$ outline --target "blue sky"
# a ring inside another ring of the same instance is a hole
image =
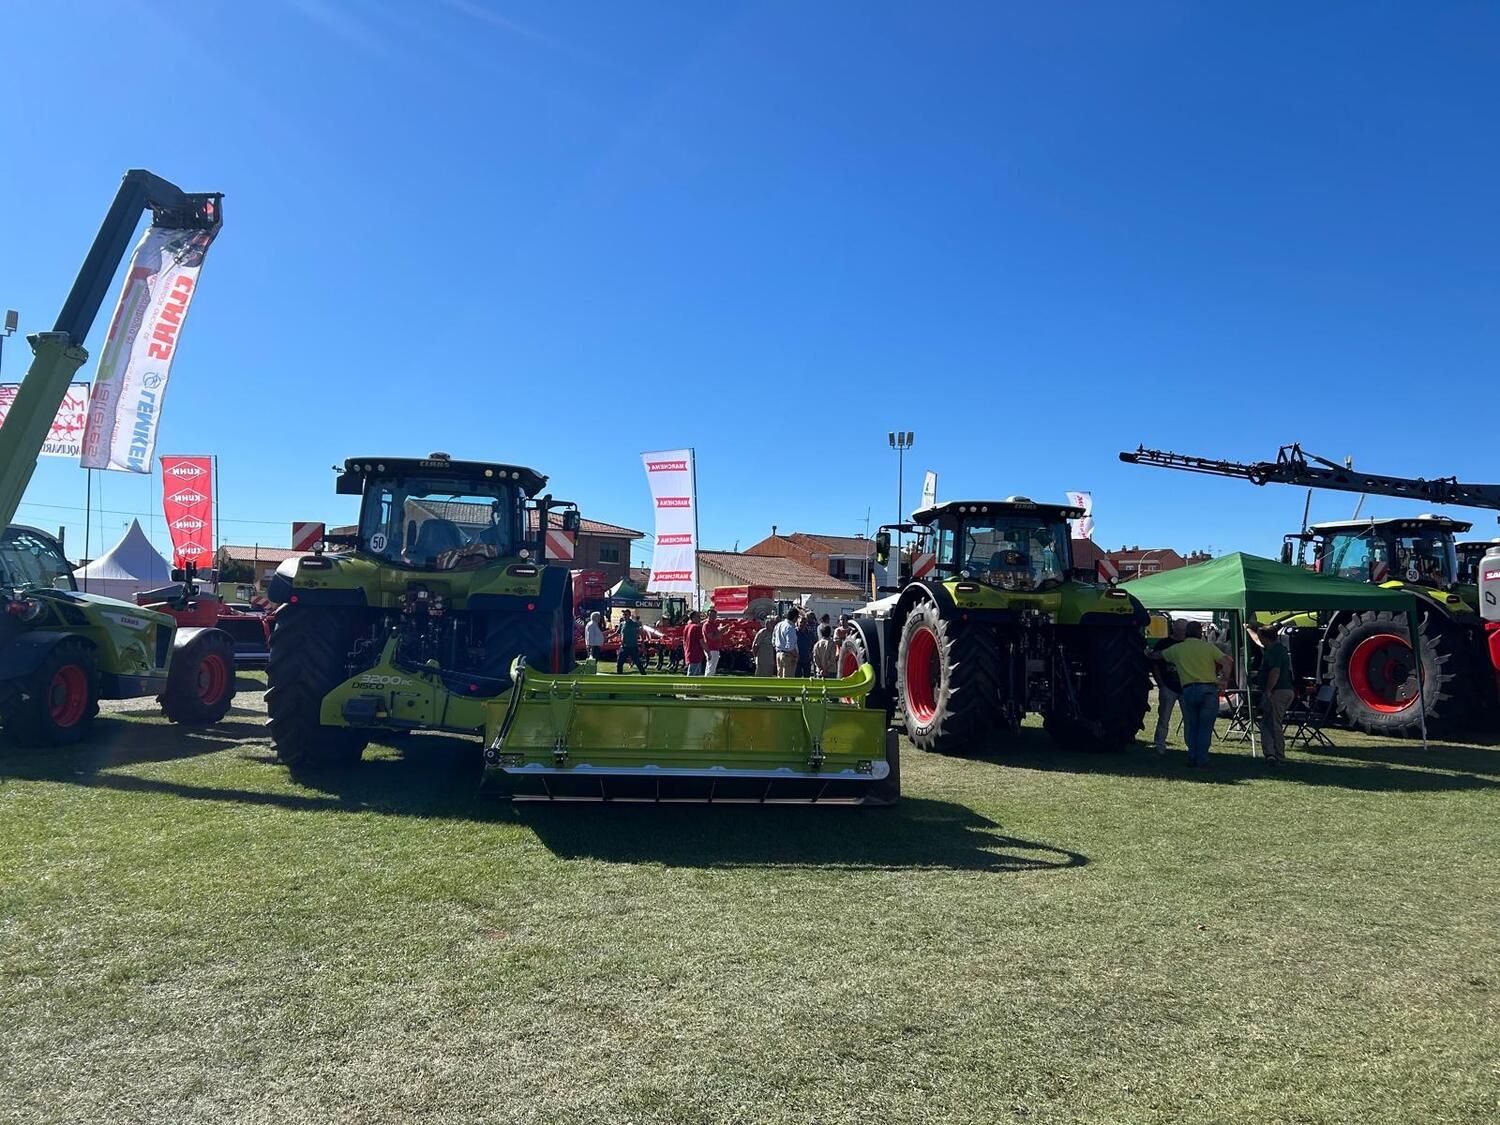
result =
[[[6,175],[0,178],[0,305],[21,310],[23,332],[49,327],[122,171],[143,165],[189,189],[225,192],[225,227],[208,259],[167,399],[159,451],[219,454],[226,541],[285,544],[290,519],[347,517],[328,468],[348,455],[450,453],[532,464],[591,516],[650,530],[640,450],[696,446],[705,547],[748,546],[771,526],[849,534],[896,516],[896,470],[886,431],[912,428],[907,501],[934,468],[944,498],[1093,489],[1102,541],[1272,553],[1300,517],[1303,494],[1122,466],[1115,454],[1140,442],[1221,456],[1263,458],[1289,440],[1377,471],[1500,480],[1483,417],[1500,356],[1500,6],[1471,4],[528,4],[483,0],[281,0],[239,5],[200,2],[9,4],[0,45]],[[83,537],[84,472],[52,459],[41,464],[19,518]],[[107,473],[102,534],[112,542],[131,513],[159,515],[159,482]],[[1354,497],[1321,494],[1314,518],[1347,515]],[[5,348],[4,376],[18,379],[28,352],[18,337]],[[1415,510],[1383,499],[1366,511]]]

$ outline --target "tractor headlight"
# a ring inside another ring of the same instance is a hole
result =
[[[10,604],[9,611],[23,623],[30,623],[36,621],[42,614],[44,607],[40,599],[28,596],[20,598]]]

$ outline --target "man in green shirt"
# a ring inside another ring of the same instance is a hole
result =
[[[640,674],[645,674],[645,668],[639,647],[640,622],[629,609],[624,609],[622,620],[619,627],[620,637],[620,646],[617,658],[617,674],[623,672],[624,665],[628,662],[634,665]]]
[[[1294,682],[1289,653],[1276,630],[1270,627],[1257,627],[1247,624],[1246,629],[1251,640],[1262,649],[1259,682],[1261,696],[1259,725],[1264,756],[1268,763],[1284,762],[1285,753],[1284,724],[1286,712],[1295,695]]]

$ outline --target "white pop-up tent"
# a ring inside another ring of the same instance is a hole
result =
[[[127,601],[132,600],[135,593],[159,588],[170,583],[170,566],[152,545],[137,521],[133,520],[131,526],[110,550],[74,574],[79,590]]]

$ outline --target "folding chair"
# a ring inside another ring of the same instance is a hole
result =
[[[1286,715],[1285,738],[1287,746],[1301,745],[1310,749],[1315,746],[1335,748],[1335,744],[1327,734],[1325,728],[1333,723],[1336,716],[1336,697],[1332,683],[1322,683],[1311,700],[1304,698],[1295,702]]]
[[[1225,743],[1236,742],[1243,743],[1252,741],[1251,726],[1255,720],[1248,693],[1241,689],[1234,688],[1222,691],[1220,698],[1220,717],[1227,720],[1226,727],[1222,735],[1215,731],[1215,739]]]

